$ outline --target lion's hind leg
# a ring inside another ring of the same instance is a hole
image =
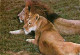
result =
[[[36,39],[27,39],[26,41],[30,43],[34,43],[33,44],[37,45],[36,41],[34,40]]]

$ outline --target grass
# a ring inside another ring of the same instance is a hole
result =
[[[6,51],[10,51],[14,52],[25,51],[30,52],[30,55],[40,55],[40,53],[37,46],[34,45],[26,42],[25,40],[29,38],[33,38],[33,36],[29,35],[23,35],[25,34],[21,35],[23,34],[19,35],[13,35],[9,34],[9,31],[12,30],[16,30],[22,28],[23,24],[20,24],[18,18],[17,19],[17,14],[23,9],[25,4],[23,0],[15,0],[17,1],[11,0],[2,0],[1,3],[0,9],[1,7],[0,12],[0,55],[9,55],[11,54],[7,54]],[[79,0],[40,0],[50,6],[52,11],[53,11],[62,16],[63,18],[68,19],[79,19],[80,21],[80,11]],[[80,43],[80,35],[74,35],[66,36],[62,35],[65,39],[67,41],[75,42],[76,43]]]

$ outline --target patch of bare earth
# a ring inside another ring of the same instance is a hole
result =
[[[29,55],[30,53],[26,51],[21,51],[17,52],[7,51],[6,54],[15,55]]]

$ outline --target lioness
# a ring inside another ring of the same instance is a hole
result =
[[[28,23],[27,21],[23,27],[25,32],[25,34],[27,34],[32,31],[34,30],[35,32],[35,39],[29,39],[25,40],[27,41],[34,44],[38,45],[39,47],[40,52],[45,55],[80,55],[80,44],[78,44],[70,42],[64,42],[64,39],[62,37],[57,31],[52,23],[42,16],[39,16],[39,14],[34,14],[33,16],[29,17]]]
[[[22,21],[26,22],[24,21],[29,18],[30,14],[29,16],[30,12],[33,13],[37,13],[42,16],[46,17],[48,20],[52,22],[60,34],[66,35],[79,34],[80,34],[80,20],[69,20],[62,18],[60,18],[60,16],[54,13],[50,13],[52,12],[48,10],[51,10],[49,9],[43,4],[37,1],[27,0],[26,1],[26,6],[18,15],[21,23]],[[10,31],[11,34],[17,34],[15,33],[20,34],[23,32],[20,28],[20,30]],[[21,32],[18,32],[19,31]]]

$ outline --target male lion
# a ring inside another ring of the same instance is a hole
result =
[[[26,0],[26,6],[18,15],[21,23],[22,21],[26,22],[24,21],[29,18],[29,16],[30,12],[35,14],[36,13],[37,13],[42,16],[46,17],[48,20],[52,22],[60,34],[66,35],[79,34],[80,34],[80,20],[69,20],[61,18],[60,16],[55,13],[50,11],[49,7],[41,3],[39,2],[41,1],[38,1],[34,0],[36,1],[32,0]],[[9,32],[12,34],[21,34],[23,32],[20,28],[20,30],[12,31]],[[19,31],[21,32],[18,32]]]
[[[45,55],[80,55],[80,44],[78,44],[70,42],[64,42],[64,39],[62,37],[57,31],[52,23],[42,16],[39,16],[39,14],[35,14],[27,19],[30,19],[27,21],[23,27],[25,32],[25,34],[27,34],[32,31],[34,30],[35,32],[35,39],[28,39],[25,41],[38,45],[39,47],[40,52]]]

